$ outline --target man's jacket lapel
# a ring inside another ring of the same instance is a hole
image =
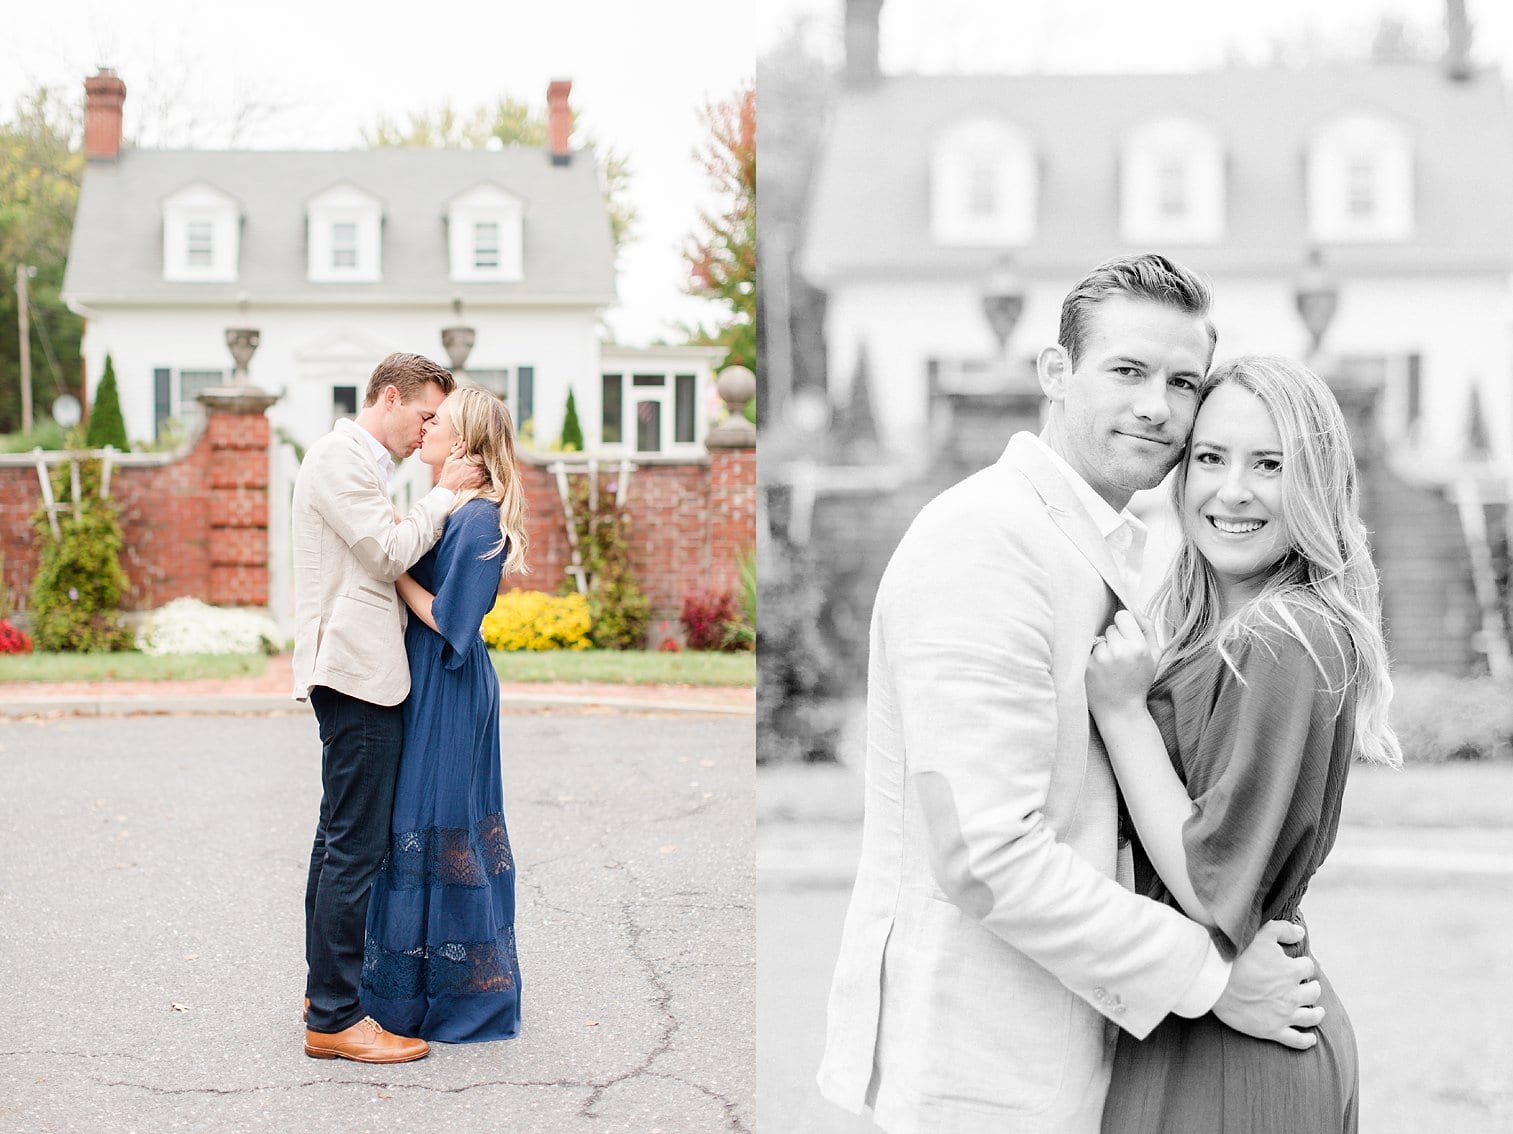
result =
[[[1132,610],[1136,607],[1123,575],[1116,565],[1105,541],[1062,473],[1038,447],[1029,433],[1014,434],[1000,460],[1017,469],[1029,482],[1041,499],[1052,519],[1083,556],[1092,564],[1124,606]]]

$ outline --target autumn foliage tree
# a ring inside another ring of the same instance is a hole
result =
[[[756,105],[754,84],[750,82],[726,100],[706,104],[703,115],[709,134],[696,154],[721,204],[717,211],[701,213],[698,228],[684,253],[690,270],[688,293],[728,305],[728,315],[716,331],[695,333],[693,341],[727,347],[728,354],[722,365],[756,366]]]

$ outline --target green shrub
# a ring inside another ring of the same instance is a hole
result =
[[[109,445],[122,452],[130,450],[120,406],[116,380],[111,356],[107,354],[102,379],[96,393],[90,413],[85,436],[85,447],[98,450]]]
[[[1405,763],[1437,763],[1510,758],[1513,753],[1513,687],[1486,677],[1460,678],[1432,671],[1394,671],[1394,694],[1389,716],[1401,742]]]
[[[129,583],[119,560],[123,541],[116,502],[99,496],[100,470],[98,461],[80,461],[80,503],[77,517],[69,503],[71,499],[69,466],[65,463],[52,470],[53,497],[62,504],[58,511],[60,538],[54,538],[45,508],[40,506],[33,519],[40,549],[38,568],[30,590],[34,640],[37,650],[91,652],[132,649],[132,636],[119,617],[119,602]]]
[[[8,434],[0,434],[0,453],[26,453],[38,448],[45,450],[61,450],[68,446],[67,433],[63,427],[50,418],[42,418],[36,422],[32,431],[28,433],[19,432]]]
[[[584,448],[584,440],[576,409],[573,391],[569,388],[560,442],[561,450],[571,452],[582,452]]]
[[[753,549],[743,555],[738,563],[742,587],[740,596],[742,618],[727,625],[726,648],[755,650],[757,641],[757,575],[755,550]]]
[[[602,475],[591,504],[589,474],[572,477],[569,490],[580,556],[587,579],[587,595],[592,626],[591,635],[594,646],[606,649],[639,649],[644,646],[651,605],[640,588],[629,558],[630,515],[618,508],[615,498],[616,481]],[[564,593],[570,593],[576,588],[571,578],[564,583]]]

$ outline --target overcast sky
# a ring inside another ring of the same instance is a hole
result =
[[[701,209],[712,203],[692,150],[702,141],[700,111],[707,100],[727,97],[754,74],[756,0],[425,0],[419,3],[270,0],[241,4],[207,3],[203,0],[46,0],[7,5],[0,42],[0,112],[8,118],[18,95],[44,81],[82,96],[82,79],[99,65],[114,66],[128,86],[125,132],[151,140],[141,115],[167,95],[176,94],[169,126],[201,143],[223,137],[234,107],[257,104],[275,108],[246,131],[239,145],[248,148],[346,148],[361,145],[361,131],[383,115],[398,117],[448,101],[463,110],[507,95],[543,107],[548,80],[570,77],[581,126],[629,156],[640,225],[622,258],[619,308],[608,317],[619,340],[638,345],[672,332],[671,324],[709,319],[709,307],[680,293],[686,274],[679,252]]]
[[[1074,72],[1168,72],[1220,66],[1230,52],[1259,61],[1272,37],[1290,40],[1306,35],[1360,42],[1383,13],[1395,14],[1437,33],[1443,26],[1445,0],[1139,0],[1000,0],[883,0],[880,57],[885,73]],[[761,0],[757,29],[759,49],[771,43],[800,14],[810,15],[815,46],[838,61],[843,0]],[[1475,58],[1501,65],[1505,76],[1513,73],[1513,7],[1500,0],[1466,0],[1475,33]]]

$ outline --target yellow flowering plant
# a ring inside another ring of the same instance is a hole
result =
[[[490,649],[543,651],[559,649],[578,650],[590,648],[591,619],[588,600],[580,594],[556,595],[538,591],[514,589],[499,596],[493,608],[484,618],[480,631],[485,642]]]

